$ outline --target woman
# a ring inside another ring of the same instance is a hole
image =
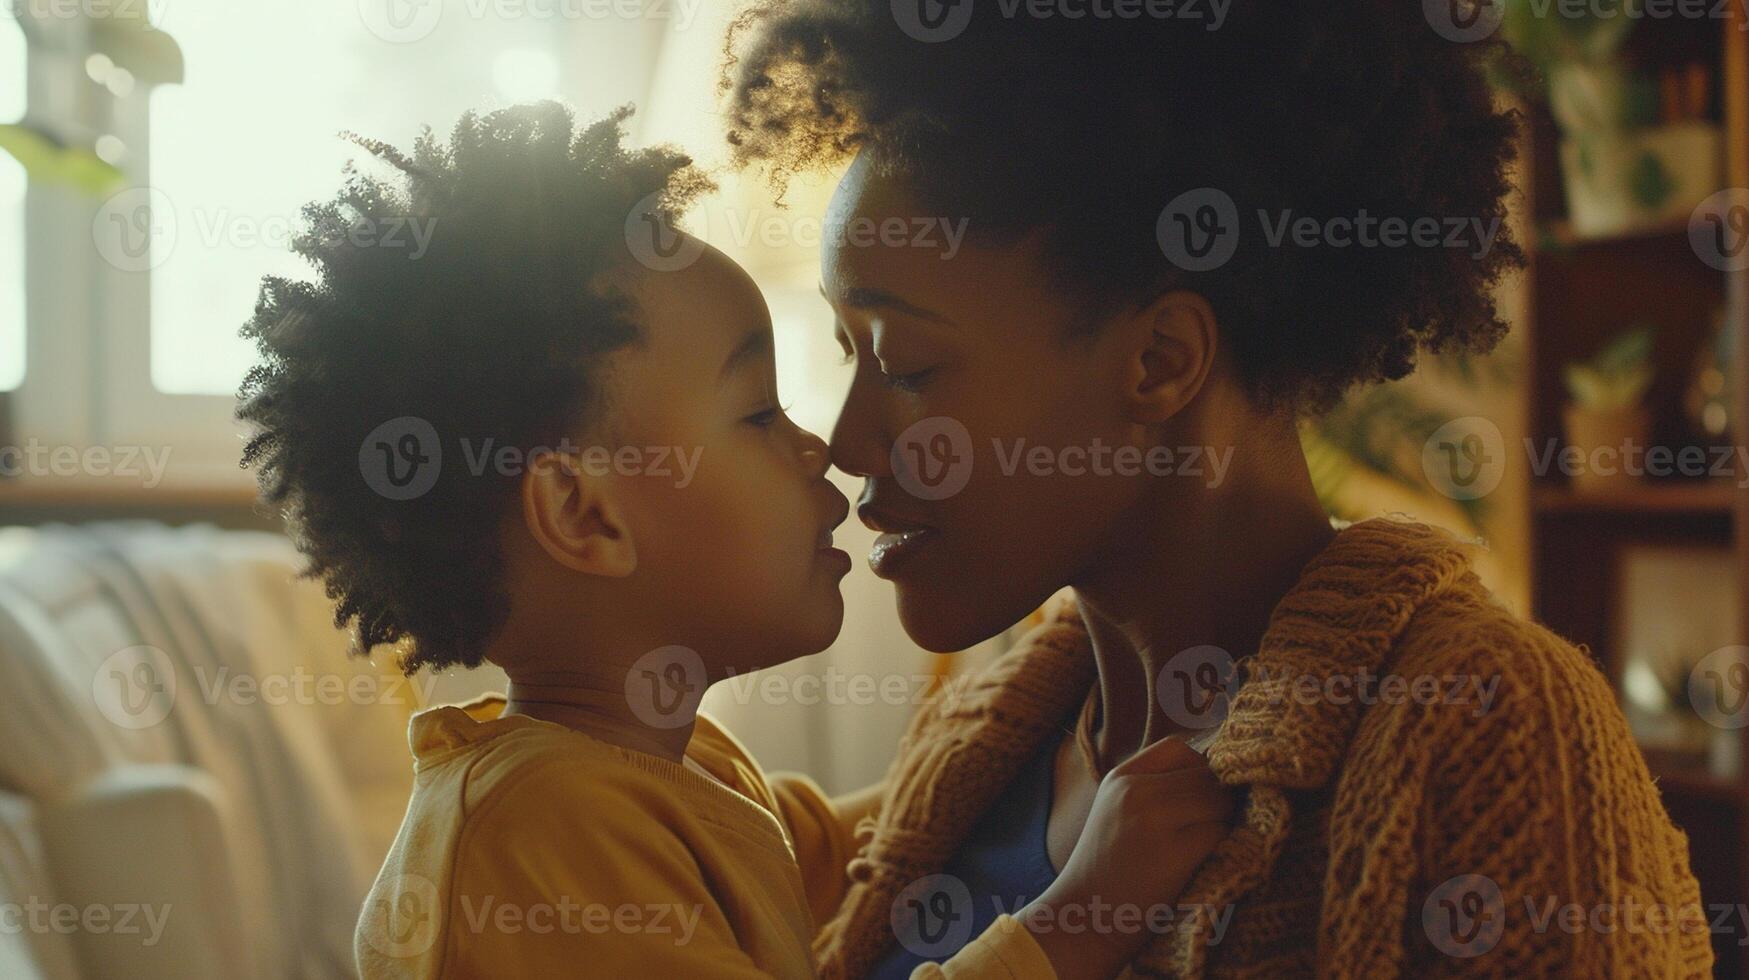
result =
[[[1186,976],[1709,975],[1712,958],[1684,837],[1670,822],[1604,679],[1580,650],[1492,602],[1455,539],[1412,522],[1372,521],[1334,530],[1317,501],[1297,439],[1296,419],[1327,407],[1351,386],[1406,376],[1421,349],[1487,351],[1504,332],[1490,289],[1524,260],[1502,220],[1516,120],[1495,108],[1476,58],[1442,5],[1360,0],[1315,4],[1048,4],[800,0],[752,10],[731,37],[731,134],[739,159],[784,177],[850,162],[830,208],[821,284],[855,375],[830,443],[835,464],[867,480],[858,516],[882,533],[870,561],[894,585],[904,628],[928,650],[959,650],[1011,626],[1066,585],[1075,595],[990,672],[918,716],[882,786],[843,901],[816,941],[824,975],[894,977],[953,948],[902,935],[919,882],[949,881],[945,911],[1014,908],[1046,888],[1075,846],[1101,775],[1167,734],[1206,738],[1213,772],[1245,795],[1241,816],[1130,969]],[[1595,922],[1633,904],[1667,910],[1672,928],[1596,928]],[[1547,913],[1572,906],[1593,925],[1568,930]],[[963,244],[921,232],[965,223]]]

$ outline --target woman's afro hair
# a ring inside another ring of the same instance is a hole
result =
[[[792,174],[825,170],[866,149],[882,173],[897,174],[928,214],[967,217],[973,238],[997,245],[1040,230],[1054,280],[1093,321],[1171,288],[1191,288],[1209,298],[1243,379],[1261,407],[1307,412],[1328,408],[1353,384],[1402,377],[1413,370],[1419,349],[1486,351],[1505,333],[1491,288],[1525,259],[1503,219],[1519,119],[1496,106],[1482,63],[1503,53],[1499,42],[1462,43],[1446,39],[1414,0],[1334,0],[1317,4],[1234,0],[1225,8],[1210,2],[1063,0],[768,0],[738,15],[726,44],[729,139],[737,164],[765,168],[781,187]],[[1156,224],[1179,194],[1226,194],[1240,219],[1235,253],[1216,269],[1188,273],[1168,260]],[[1412,220],[1439,231],[1432,245],[1301,244],[1269,241],[1282,219]],[[901,15],[911,2],[940,15],[937,22]],[[1462,245],[1446,242],[1461,227]]]

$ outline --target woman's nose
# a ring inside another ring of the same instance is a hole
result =
[[[859,396],[858,386],[853,384],[831,433],[830,452],[832,464],[848,474],[868,478],[887,475],[890,469],[889,453],[891,445],[884,438],[884,428],[872,406]]]

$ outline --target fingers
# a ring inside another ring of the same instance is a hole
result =
[[[1121,795],[1129,812],[1147,813],[1178,827],[1199,823],[1230,823],[1237,811],[1238,794],[1230,787],[1223,785],[1206,764],[1192,768],[1180,768],[1162,772],[1129,773],[1111,776],[1121,783]]]
[[[1175,857],[1198,863],[1217,848],[1231,833],[1232,829],[1227,823],[1198,823],[1181,828],[1172,834],[1170,844]]]
[[[1183,735],[1174,734],[1153,743],[1121,763],[1111,771],[1111,775],[1155,773],[1197,767],[1206,768],[1206,760],[1202,755],[1191,748]]]

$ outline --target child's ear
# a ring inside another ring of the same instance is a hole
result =
[[[612,480],[586,473],[577,459],[551,451],[532,455],[520,486],[523,518],[530,535],[555,562],[579,572],[610,577],[624,577],[636,570],[637,556],[629,525],[613,494]]]
[[[1204,296],[1188,290],[1175,290],[1162,294],[1143,307],[1123,317],[1120,328],[1125,356],[1121,395],[1128,420],[1141,425],[1163,422],[1175,415],[1196,396],[1211,371],[1218,347],[1218,334],[1214,312]]]

